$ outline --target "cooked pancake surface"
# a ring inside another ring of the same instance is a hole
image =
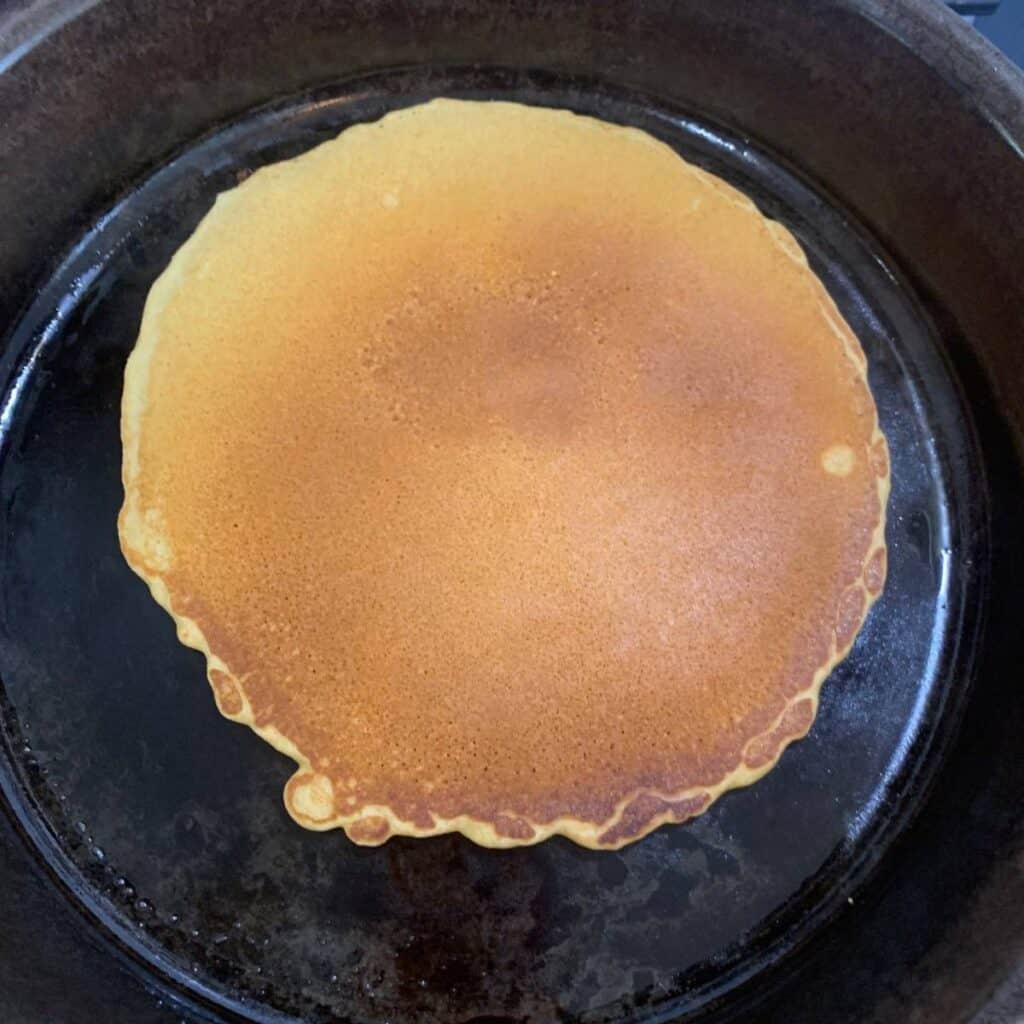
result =
[[[287,810],[306,828],[344,827],[356,843],[458,830],[485,846],[520,845],[561,833],[589,847],[615,847],[700,812],[723,791],[759,778],[812,723],[822,680],[847,651],[884,582],[888,460],[859,345],[791,237],[737,192],[642,133],[559,111],[508,104],[435,101],[353,129],[297,159],[265,168],[222,196],[153,288],[126,375],[122,422],[125,500],[118,527],[125,556],[176,620],[182,641],[203,651],[220,712],[251,726],[300,765],[284,791]]]

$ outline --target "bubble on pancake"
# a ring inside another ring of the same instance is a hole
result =
[[[218,669],[209,669],[208,676],[218,708],[227,717],[235,717],[242,713],[244,704],[240,688],[228,674]],[[182,634],[188,638],[192,638],[187,630]]]
[[[833,476],[846,477],[853,471],[856,463],[856,456],[853,450],[849,445],[838,443],[830,446],[822,453],[821,462],[826,472]]]
[[[391,834],[391,829],[387,817],[370,814],[359,817],[346,826],[347,833],[352,840],[360,845],[373,846],[382,844]]]
[[[309,826],[329,821],[335,813],[334,788],[330,778],[319,773],[303,772],[292,777],[286,789],[286,805],[293,816],[302,824]]]
[[[890,469],[859,346],[787,228],[764,219],[750,200],[641,132],[554,110],[440,100],[355,128],[299,158],[258,171],[219,200],[152,289],[126,377],[122,421],[125,499],[118,525],[124,554],[176,622],[181,641],[207,654],[209,682],[222,715],[246,724],[298,765],[283,794],[289,814],[307,829],[343,828],[359,844],[457,831],[488,847],[523,846],[560,833],[590,848],[614,848],[702,812],[724,791],[756,781],[812,723],[822,682],[849,649],[885,580],[884,516]]]
[[[875,598],[881,593],[886,576],[887,554],[885,547],[878,547],[873,551],[868,560],[864,572],[864,584],[868,594]]]

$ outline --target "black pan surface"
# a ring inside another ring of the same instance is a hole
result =
[[[45,884],[79,915],[79,933],[154,993],[154,1020],[281,1021],[890,1021],[962,1019],[1024,939],[1013,868],[1024,788],[1017,646],[1024,482],[1014,424],[1024,423],[1024,216],[1024,162],[1013,118],[1024,140],[1024,86],[944,55],[925,1],[839,0],[523,5],[409,3],[203,4],[172,0],[160,5],[101,4],[13,65],[0,62],[0,98],[14,96],[1,162],[0,309],[10,327],[0,357],[0,794],[0,804]],[[646,129],[740,187],[796,234],[868,353],[870,380],[893,456],[889,582],[849,657],[826,683],[816,726],[760,784],[726,796],[692,824],[664,829],[618,853],[584,851],[561,839],[520,851],[485,851],[456,836],[357,849],[341,833],[308,834],[289,822],[279,798],[290,763],[216,713],[198,654],[186,649],[118,552],[120,381],[149,287],[219,193],[262,164],[297,154],[354,123],[438,94],[562,106]],[[12,924],[0,929],[0,981],[15,955]],[[947,975],[970,956],[981,967],[953,994]],[[999,943],[974,951],[963,935]]]
[[[604,1021],[691,1013],[758,972],[856,900],[859,881],[913,809],[939,746],[952,728],[970,676],[979,592],[986,571],[985,502],[970,424],[935,344],[934,330],[876,241],[794,171],[746,139],[639,95],[555,76],[433,69],[399,71],[350,82],[264,110],[196,143],[128,195],[83,237],[16,329],[7,351],[0,480],[7,545],[2,580],[7,797],[91,912],[172,982],[253,1020],[413,1019],[456,1022],[477,1015]],[[850,656],[827,682],[816,727],[763,783],[728,796],[691,825],[669,828],[618,853],[584,851],[561,839],[520,851],[484,851],[459,838],[392,841],[382,850],[359,850],[340,834],[304,833],[283,814],[279,792],[289,766],[263,743],[219,718],[207,689],[202,658],[178,645],[171,624],[118,553],[115,520],[121,498],[118,420],[122,372],[150,285],[214,200],[258,165],[299,153],[351,124],[436,95],[506,98],[578,110],[647,129],[743,189],[795,232],[867,351],[872,387],[892,453],[888,584]]]

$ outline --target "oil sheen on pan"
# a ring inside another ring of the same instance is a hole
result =
[[[438,100],[350,129],[301,157],[264,168],[222,196],[153,287],[126,374],[122,415],[124,503],[118,526],[125,557],[176,621],[180,641],[204,652],[217,706],[298,762],[284,798],[294,820],[311,830],[341,827],[359,844],[456,831],[485,846],[529,845],[559,833],[591,848],[615,848],[701,812],[724,791],[756,781],[813,722],[822,681],[847,652],[884,582],[889,461],[860,347],[791,235],[737,191],[642,132],[566,112],[514,104]]]

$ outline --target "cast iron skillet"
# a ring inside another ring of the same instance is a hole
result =
[[[9,927],[0,949],[0,971],[35,953],[23,972],[69,978],[69,999],[30,984],[10,985],[8,1016],[41,1013],[91,1019],[293,1020],[827,1020],[966,1019],[1010,966],[1022,944],[1021,881],[1013,875],[1024,791],[1018,639],[1024,396],[1024,84],[1003,61],[932,3],[721,1],[714,3],[411,3],[44,4],[8,18],[0,97],[6,122],[0,144],[0,314],[7,329],[0,359],[0,483],[4,540],[0,573],[0,771],[9,893],[21,886],[46,919]],[[287,763],[245,730],[233,729],[215,713],[198,656],[176,644],[171,624],[119,558],[114,521],[120,500],[118,418],[121,376],[148,287],[221,190],[264,163],[299,153],[350,124],[434,95],[507,98],[574,109],[645,128],[741,187],[795,231],[868,352],[871,382],[893,454],[889,584],[849,658],[828,681],[816,727],[760,785],[728,796],[692,825],[664,830],[617,854],[586,852],[560,840],[516,852],[483,851],[455,836],[358,850],[341,835],[296,830],[278,802]],[[88,985],[82,973],[85,955],[111,984]],[[155,995],[139,1009],[128,974]],[[71,939],[47,930],[77,914]]]

